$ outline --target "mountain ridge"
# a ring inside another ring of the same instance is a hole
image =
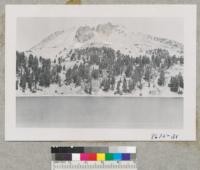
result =
[[[64,51],[78,48],[95,47],[102,47],[104,46],[112,48],[116,50],[120,50],[122,53],[131,55],[131,56],[135,57],[139,55],[145,55],[147,50],[159,48],[167,49],[171,55],[176,55],[180,56],[183,55],[183,44],[174,40],[172,40],[138,32],[131,32],[126,29],[126,27],[119,25],[114,25],[109,22],[104,24],[99,24],[95,26],[90,26],[88,25],[72,27],[69,29],[56,31],[45,38],[29,50],[28,51],[33,53],[38,56],[42,56],[45,58],[49,58],[53,59],[60,56]]]

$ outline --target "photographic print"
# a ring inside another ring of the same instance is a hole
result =
[[[69,95],[84,96],[118,96],[141,97],[182,97],[184,92],[184,69],[183,18],[176,19],[172,18],[116,18],[17,18],[17,25],[16,75],[16,92],[17,96],[63,96]]]
[[[189,140],[193,139],[195,122],[184,119],[188,116],[193,119],[195,115],[195,67],[191,68],[195,61],[195,35],[195,12],[191,12],[196,7],[191,5],[168,5],[137,6],[131,5],[103,6],[60,6],[7,6],[7,19],[6,55],[12,63],[12,69],[6,76],[13,93],[7,96],[13,99],[15,120],[13,120],[13,128],[17,130],[33,131],[37,134],[33,139],[27,134],[18,137],[11,135],[10,139],[43,140],[51,140],[80,139],[91,140],[102,139],[115,140],[120,137],[114,135],[117,131],[121,136],[125,136],[124,140],[154,140],[153,135],[163,134],[168,137],[159,140],[171,140],[170,136],[177,135],[177,140],[185,139]],[[55,133],[50,135],[52,129],[59,132],[64,131],[74,135],[56,137]],[[187,124],[188,122],[192,132],[186,135],[182,135]],[[52,16],[47,9],[55,9],[56,13]],[[125,134],[129,131],[137,133],[129,137]],[[47,137],[39,137],[42,132],[48,132]],[[107,137],[102,137],[104,129],[108,132]],[[83,132],[86,136],[80,137],[76,135]],[[191,104],[190,108],[185,105],[188,100]],[[6,61],[7,70],[11,69]],[[187,37],[186,33],[187,28],[190,32]],[[120,10],[125,11],[120,16]],[[157,9],[153,13],[150,9]],[[103,15],[100,10],[106,11]],[[96,136],[102,133],[101,138]],[[80,12],[75,14],[72,10]],[[192,21],[192,26],[187,24]],[[91,137],[85,137],[92,133]],[[147,129],[148,134],[144,135]],[[179,8],[179,13],[175,10]],[[13,15],[20,11],[18,15]],[[93,14],[88,12],[93,10]],[[185,15],[186,10],[189,15]],[[35,129],[40,128],[40,132]]]

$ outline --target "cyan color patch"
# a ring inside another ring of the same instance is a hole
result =
[[[120,153],[114,153],[113,156],[113,160],[122,160],[122,154]]]

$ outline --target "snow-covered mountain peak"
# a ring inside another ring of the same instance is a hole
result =
[[[33,47],[29,51],[35,55],[53,59],[56,57],[62,56],[66,53],[72,49],[81,48],[85,48],[93,46],[96,47],[102,47],[104,46],[112,48],[115,50],[120,50],[123,54],[128,54],[134,57],[140,55],[146,54],[146,51],[153,49],[160,48],[168,50],[171,55],[179,55],[177,56],[183,55],[183,44],[175,41],[164,38],[157,37],[152,35],[146,34],[139,32],[133,32],[122,25],[115,25],[110,22],[106,23],[93,26],[88,25],[80,26],[76,26],[63,30],[57,31],[51,34],[45,38],[39,43]]]

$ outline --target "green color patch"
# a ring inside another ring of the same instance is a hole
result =
[[[109,153],[106,153],[105,158],[106,156],[106,160],[113,160],[113,154]]]

